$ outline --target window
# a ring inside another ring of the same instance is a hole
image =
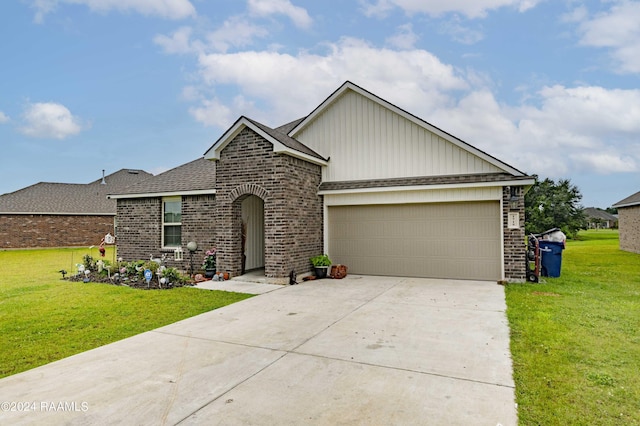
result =
[[[181,197],[176,197],[172,198],[163,198],[163,247],[177,247],[181,245]]]

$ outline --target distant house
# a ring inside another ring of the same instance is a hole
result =
[[[190,240],[198,244],[196,267],[201,263],[203,251],[216,246],[218,270],[236,276],[253,269],[263,269],[266,278],[286,279],[292,270],[301,273],[311,270],[310,257],[326,252],[334,263],[348,265],[350,273],[361,274],[487,280],[525,280],[524,194],[535,179],[509,165],[350,82],[346,82],[308,115],[278,127],[270,127],[242,115],[199,159],[110,196],[118,201],[118,252],[124,259],[131,260],[185,248]]]
[[[618,209],[619,228],[620,236],[620,249],[631,252],[640,253],[640,191],[618,202],[612,206]]]
[[[153,175],[141,170],[124,169],[87,184],[74,184],[41,182],[14,192],[0,195],[0,249],[21,248],[69,247],[97,245],[106,234],[115,232],[116,201],[107,199],[107,193],[121,190],[134,183],[147,179]]]
[[[617,228],[618,221],[617,217],[601,209],[594,207],[590,207],[583,210],[583,211],[588,223],[588,229],[606,229]]]

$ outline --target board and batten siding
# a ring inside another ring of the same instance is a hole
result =
[[[318,116],[294,137],[323,156],[330,157],[329,166],[323,169],[323,181],[342,181],[424,176],[467,174],[502,172],[498,167],[445,139],[401,115],[366,97],[352,91],[347,91],[328,108]]]

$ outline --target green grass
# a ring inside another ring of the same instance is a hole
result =
[[[73,263],[81,263],[83,255],[89,253],[90,249],[52,249],[38,250],[0,251],[0,377],[11,375],[78,353],[251,297],[251,295],[218,291],[206,291],[187,287],[168,290],[140,290],[104,284],[70,282],[61,280],[60,269],[74,270]],[[114,254],[108,250],[106,258],[110,260]],[[97,257],[97,249],[93,250],[92,256]]]
[[[617,231],[599,230],[581,232],[576,241],[568,241],[562,260],[562,272],[560,278],[545,278],[542,284],[511,284],[506,287],[507,313],[511,329],[511,346],[520,425],[617,425],[640,424],[640,255],[619,251]]]

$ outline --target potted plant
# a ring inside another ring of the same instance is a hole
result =
[[[202,266],[205,271],[205,277],[211,279],[216,273],[216,255],[217,251],[215,247],[205,252],[205,255]]]
[[[324,278],[327,276],[327,272],[328,268],[332,263],[328,256],[325,254],[321,255],[315,256],[309,259],[310,260],[315,270],[316,278]]]

